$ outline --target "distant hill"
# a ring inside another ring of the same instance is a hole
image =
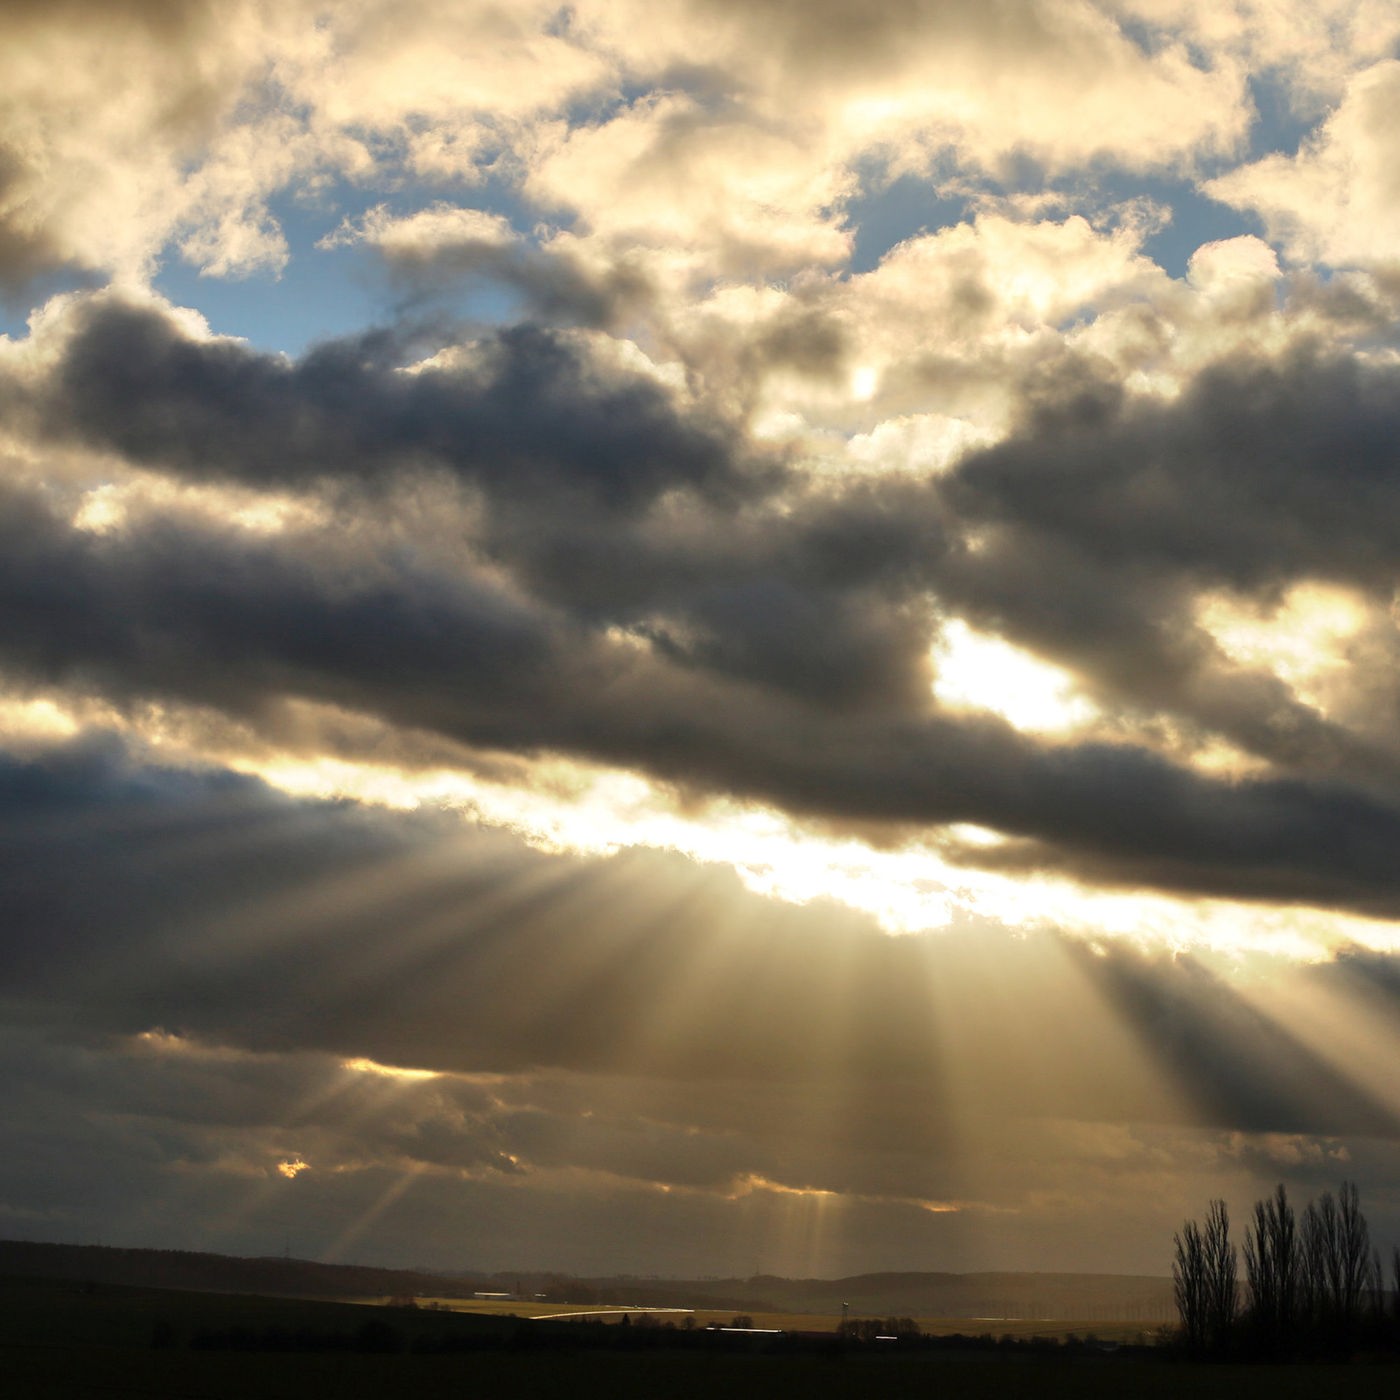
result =
[[[1163,1277],[1092,1274],[987,1272],[962,1274],[909,1272],[858,1275],[835,1280],[793,1280],[761,1275],[748,1281],[745,1291],[775,1300],[784,1310],[838,1312],[847,1303],[852,1315],[917,1315],[980,1319],[1013,1318],[1056,1318],[1167,1321],[1176,1317],[1171,1280]],[[732,1291],[732,1283],[723,1284],[724,1292]]]
[[[628,1276],[583,1278],[539,1273],[456,1275],[326,1263],[279,1257],[245,1258],[209,1253],[0,1241],[0,1275],[200,1291],[322,1298],[439,1296],[470,1297],[474,1291],[496,1291],[563,1302],[732,1309],[737,1312],[806,1312],[836,1316],[846,1303],[852,1316],[932,1316],[986,1321],[988,1331],[1002,1318],[1142,1321],[1146,1325],[1175,1320],[1171,1280],[1166,1277],[1067,1273],[875,1273],[836,1279],[792,1279],[765,1275],[744,1279],[695,1280],[643,1279]]]
[[[470,1296],[473,1290],[498,1286],[490,1282],[411,1271],[333,1264],[279,1257],[246,1258],[194,1252],[56,1244],[20,1241],[0,1241],[0,1275],[24,1278],[64,1279],[97,1283],[196,1291],[327,1298],[402,1296],[425,1293],[441,1296]]]

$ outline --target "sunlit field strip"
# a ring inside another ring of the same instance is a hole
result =
[[[618,1324],[625,1314],[635,1324],[642,1315],[650,1315],[659,1326],[669,1321],[680,1327],[685,1316],[693,1316],[697,1329],[713,1324],[728,1326],[738,1313],[752,1319],[753,1328],[800,1332],[835,1332],[841,1320],[839,1314],[752,1311],[739,1309],[652,1307],[605,1304],[592,1308],[575,1303],[551,1303],[509,1299],[415,1298],[418,1307],[497,1316],[516,1316],[534,1319],[554,1317]],[[914,1320],[925,1335],[942,1336],[954,1335],[1057,1339],[1092,1336],[1105,1341],[1129,1343],[1152,1340],[1162,1325],[1134,1320],[1017,1319],[914,1316]],[[851,1310],[851,1320],[875,1315]],[[387,1303],[383,1298],[363,1301]]]

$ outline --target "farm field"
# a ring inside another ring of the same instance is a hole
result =
[[[179,1397],[183,1400],[300,1400],[324,1394],[342,1400],[458,1400],[464,1394],[526,1394],[548,1400],[607,1395],[615,1400],[710,1400],[719,1393],[732,1400],[799,1394],[817,1400],[900,1400],[937,1391],[969,1400],[1116,1400],[1127,1392],[1146,1400],[1169,1400],[1189,1392],[1195,1400],[1307,1400],[1320,1394],[1340,1400],[1385,1394],[1398,1380],[1394,1366],[1258,1367],[1189,1366],[1166,1358],[954,1352],[838,1352],[783,1355],[733,1352],[593,1349],[558,1343],[535,1346],[501,1315],[450,1313],[426,1309],[381,1309],[346,1303],[0,1280],[0,1367],[8,1394],[36,1400],[76,1397]],[[268,1337],[382,1337],[391,1350],[268,1350]],[[467,1349],[424,1354],[418,1344],[445,1337],[468,1343]]]
[[[661,1325],[669,1321],[680,1327],[685,1316],[693,1316],[699,1329],[713,1324],[728,1325],[736,1314],[733,1309],[698,1308],[694,1309],[632,1307],[616,1304],[586,1305],[566,1302],[552,1303],[518,1300],[441,1298],[418,1298],[419,1307],[486,1316],[512,1316],[538,1319],[578,1317],[583,1320],[618,1323],[625,1314],[634,1324],[647,1315]],[[917,1316],[913,1319],[925,1335],[950,1336],[956,1335],[1055,1339],[1092,1336],[1104,1341],[1124,1343],[1151,1341],[1154,1328],[1139,1321],[1085,1320],[1078,1319],[956,1318]],[[755,1328],[805,1332],[835,1332],[840,1320],[839,1313],[747,1312]],[[360,1301],[381,1304],[388,1300],[377,1298]],[[866,1315],[851,1312],[852,1319]]]

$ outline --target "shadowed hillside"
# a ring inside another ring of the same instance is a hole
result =
[[[481,1289],[561,1302],[719,1308],[751,1312],[809,1312],[836,1315],[846,1303],[853,1315],[913,1315],[971,1319],[1062,1318],[1165,1322],[1175,1318],[1170,1279],[1145,1276],[1030,1273],[879,1273],[829,1280],[757,1276],[749,1279],[670,1280],[617,1277],[574,1278],[557,1274],[446,1275],[280,1258],[241,1258],[205,1253],[0,1241],[0,1274],[18,1277],[65,1279],[172,1289],[311,1297],[468,1296]]]
[[[279,1257],[246,1258],[194,1252],[54,1244],[0,1240],[0,1276],[79,1280],[93,1283],[182,1290],[313,1297],[410,1296],[418,1292],[444,1296],[470,1296],[474,1289],[493,1286],[484,1282],[411,1271],[333,1264]]]

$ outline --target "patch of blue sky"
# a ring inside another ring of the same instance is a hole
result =
[[[961,196],[949,198],[940,193],[938,184],[929,177],[905,175],[886,183],[863,181],[863,192],[844,206],[844,213],[855,234],[849,268],[855,274],[870,272],[891,249],[909,238],[963,222],[968,217],[969,200]]]
[[[297,357],[317,342],[341,337],[392,318],[388,284],[375,270],[371,251],[358,247],[325,249],[299,245],[289,237],[292,257],[282,272],[258,271],[238,277],[206,276],[181,259],[171,258],[154,281],[155,288],[172,302],[199,310],[216,334],[240,337],[259,349]]]
[[[1325,114],[1317,111],[1299,111],[1293,88],[1276,73],[1264,72],[1249,76],[1248,82],[1250,95],[1257,115],[1250,132],[1250,160],[1272,153],[1295,155],[1307,137],[1315,131]]]
[[[1155,55],[1177,40],[1168,29],[1154,26],[1144,19],[1130,15],[1119,15],[1114,19],[1119,32],[1145,54],[1149,56]]]
[[[322,244],[348,220],[356,224],[370,208],[383,203],[396,218],[408,216],[447,198],[441,187],[391,191],[337,181],[308,199],[289,191],[270,201],[269,210],[285,237],[289,258],[280,272],[258,271],[243,277],[205,276],[171,249],[153,285],[174,303],[198,309],[215,333],[240,337],[259,349],[298,357],[320,342],[357,334],[372,326],[433,316],[497,325],[518,317],[522,301],[515,291],[476,277],[464,282],[437,281],[428,289],[393,276],[373,247],[357,242]],[[454,202],[504,215],[522,233],[529,229],[533,216],[505,184],[492,183],[453,191]]]
[[[1184,277],[1193,253],[1206,244],[1247,235],[1263,236],[1263,222],[1248,212],[1229,207],[1202,194],[1189,182],[1154,182],[1149,196],[1171,210],[1171,218],[1143,241],[1142,251],[1174,278]]]
[[[1106,173],[1078,183],[1045,180],[1038,169],[1015,169],[1010,180],[985,185],[988,197],[1028,193],[1055,195],[1059,206],[1046,217],[1062,218],[1079,211],[1095,223],[1144,196],[1170,211],[1171,218],[1144,240],[1143,251],[1173,277],[1184,276],[1192,254],[1203,244],[1249,234],[1262,234],[1262,223],[1253,216],[1205,197],[1189,179],[1153,179]],[[941,192],[939,183],[929,177],[903,176],[887,184],[870,188],[848,203],[844,211],[855,232],[850,272],[863,273],[872,270],[893,247],[913,236],[951,226],[972,218],[977,201],[974,191],[951,197]]]
[[[1192,254],[1203,245],[1244,235],[1265,236],[1263,221],[1253,213],[1225,205],[1201,193],[1200,181],[1237,163],[1233,160],[1220,160],[1194,178],[1157,178],[1147,181],[1113,176],[1099,182],[1099,186],[1109,198],[1125,200],[1145,195],[1172,211],[1170,220],[1144,241],[1143,251],[1174,277],[1184,276]],[[1239,159],[1252,162],[1270,154],[1293,155],[1317,127],[1323,113],[1303,114],[1297,109],[1290,86],[1276,73],[1258,73],[1249,78],[1249,89],[1256,115],[1249,132],[1248,149]]]

